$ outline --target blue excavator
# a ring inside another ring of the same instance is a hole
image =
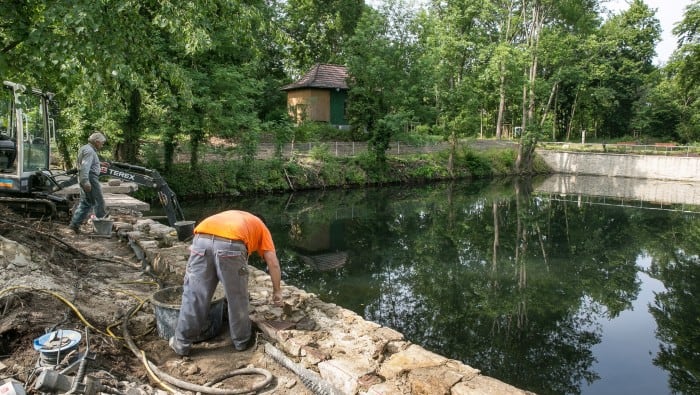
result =
[[[54,217],[68,216],[74,205],[74,197],[56,192],[77,183],[77,170],[72,170],[51,169],[51,151],[56,142],[56,134],[55,123],[49,111],[54,94],[36,89],[27,89],[24,85],[4,80],[0,95],[0,203],[8,206],[13,209],[36,215]],[[158,195],[158,199],[164,208],[169,223],[172,227],[176,222],[184,220],[184,215],[175,194],[164,179],[157,171],[125,163],[104,161],[101,168],[102,175],[136,183],[141,186],[155,189]]]

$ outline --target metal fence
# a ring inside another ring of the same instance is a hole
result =
[[[353,157],[367,152],[369,148],[367,142],[305,142],[284,144],[280,149],[281,157],[286,158],[297,156],[329,155],[337,157]],[[410,144],[403,142],[392,142],[386,153],[394,156],[437,152],[449,148],[449,142],[436,142],[421,144]],[[235,145],[223,147],[208,147],[202,155],[203,160],[210,161],[240,158],[240,154]],[[258,145],[256,159],[267,159],[275,157],[278,146],[272,143],[262,143]],[[185,148],[177,151],[174,160],[177,164],[189,161],[190,153]]]
[[[654,155],[685,156],[700,156],[700,147],[694,146],[682,146],[669,143],[659,143],[646,145],[629,142],[616,143],[612,144],[602,143],[583,143],[548,142],[539,144],[539,148],[561,151],[590,152],[618,153],[625,154]]]
[[[303,143],[286,144],[282,147],[281,152],[283,157],[289,157],[297,155],[311,155],[315,152],[322,154],[326,153],[338,157],[351,157],[368,152],[368,142],[307,142]],[[421,144],[410,144],[403,142],[391,142],[386,155],[403,155],[423,153],[430,153],[445,150],[450,146],[447,142],[437,142]],[[258,157],[261,153],[270,154],[274,154],[275,146],[272,144],[261,144],[258,151]]]

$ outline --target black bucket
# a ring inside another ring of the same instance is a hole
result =
[[[181,241],[185,241],[192,237],[194,229],[195,221],[179,221],[174,223],[175,228],[177,232],[178,240]]]

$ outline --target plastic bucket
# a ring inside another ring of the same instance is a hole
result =
[[[184,241],[193,236],[195,221],[179,221],[174,223],[175,228],[177,232],[179,242],[180,241]]]
[[[177,322],[180,310],[183,288],[182,286],[165,288],[156,292],[150,297],[155,311],[157,331],[159,336],[164,339],[168,339],[174,335]],[[223,289],[220,285],[215,292],[210,305],[210,310],[205,324],[199,337],[192,340],[196,342],[207,340],[214,337],[220,333],[222,325],[225,300]]]
[[[111,235],[113,225],[114,221],[107,219],[100,219],[96,218],[92,220],[93,226],[97,234],[102,235]]]

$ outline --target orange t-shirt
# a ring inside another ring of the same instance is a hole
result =
[[[236,210],[228,210],[208,217],[198,224],[194,230],[195,234],[203,233],[234,240],[242,241],[246,246],[249,255],[256,251],[261,257],[264,251],[275,251],[274,244],[269,230],[265,225],[260,218],[248,212]]]

